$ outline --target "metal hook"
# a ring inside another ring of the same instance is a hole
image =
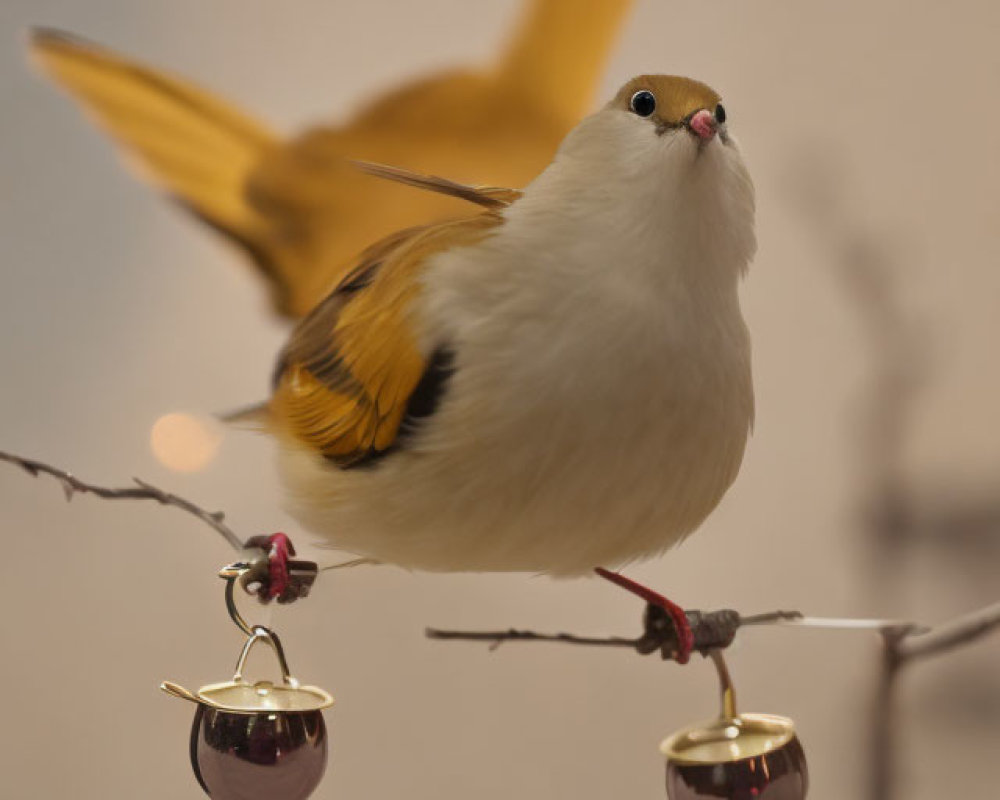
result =
[[[234,570],[234,574],[223,574],[235,567],[246,567],[246,565],[240,564],[234,564],[220,572],[220,576],[226,579],[225,597],[226,607],[230,617],[233,621],[247,636],[254,636],[254,630],[240,613],[236,605],[234,589],[237,579],[242,575],[245,570]]]
[[[236,562],[223,567],[217,574],[226,581],[225,597],[226,607],[230,617],[240,630],[248,636],[254,636],[254,626],[250,625],[238,610],[235,600],[235,584],[258,565],[253,562]]]
[[[738,719],[736,707],[735,691],[731,677],[721,649],[715,648],[710,650],[708,654],[715,666],[718,674],[720,685],[721,712],[720,717],[723,722],[731,722]]]

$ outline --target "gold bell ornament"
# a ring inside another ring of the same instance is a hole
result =
[[[218,574],[226,580],[226,604],[231,618],[246,636],[232,680],[203,686],[195,693],[167,680],[160,685],[164,692],[197,704],[190,739],[190,758],[195,775],[203,790],[214,800],[305,800],[319,784],[327,764],[327,735],[322,710],[334,704],[333,696],[318,687],[301,685],[291,674],[281,642],[273,631],[261,625],[250,626],[240,614],[234,602],[234,584],[249,572],[251,565],[238,562],[225,568]],[[267,680],[250,680],[244,675],[247,658],[258,643],[265,643],[273,652],[280,668],[281,682],[277,684]]]
[[[804,800],[808,789],[808,774],[805,756],[792,721],[785,717],[767,714],[737,714],[732,681],[720,648],[708,651],[717,669],[721,686],[721,712],[717,720],[676,732],[661,743],[661,750],[667,758],[667,793],[669,800]]]

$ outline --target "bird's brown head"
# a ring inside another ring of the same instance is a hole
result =
[[[607,107],[627,112],[649,120],[659,134],[685,127],[692,135],[703,141],[711,139],[725,123],[726,113],[720,102],[720,95],[706,84],[684,77],[661,75],[642,75],[632,79],[622,87]]]
[[[664,233],[663,247],[676,249],[679,236],[698,253],[692,262],[701,265],[707,260],[745,265],[753,252],[754,190],[736,140],[731,136],[719,93],[708,86],[689,78],[661,75],[642,75],[629,80],[603,108],[583,119],[563,141],[550,167],[526,189],[525,199],[551,192],[564,199],[565,205],[586,213],[590,227],[596,217],[604,227],[635,230],[645,222],[651,239]],[[710,257],[706,254],[730,247],[727,253]]]

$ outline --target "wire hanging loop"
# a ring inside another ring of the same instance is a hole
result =
[[[277,634],[263,626],[255,626],[245,643],[239,656],[234,674],[233,681],[239,683],[243,681],[243,674],[248,656],[257,642],[264,641],[271,647],[278,661],[283,683],[287,686],[294,689],[299,688],[299,682],[291,674],[285,653]]]

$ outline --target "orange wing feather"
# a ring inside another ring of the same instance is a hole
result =
[[[404,230],[380,241],[365,252],[341,284],[296,327],[279,360],[270,412],[293,436],[342,467],[371,459],[396,445],[413,394],[429,365],[419,346],[419,323],[412,310],[421,290],[420,275],[430,257],[445,250],[474,244],[486,238],[503,220],[497,210],[520,196],[514,189],[478,189],[390,168],[371,169],[382,177],[442,193],[455,194],[492,209],[467,218]]]

